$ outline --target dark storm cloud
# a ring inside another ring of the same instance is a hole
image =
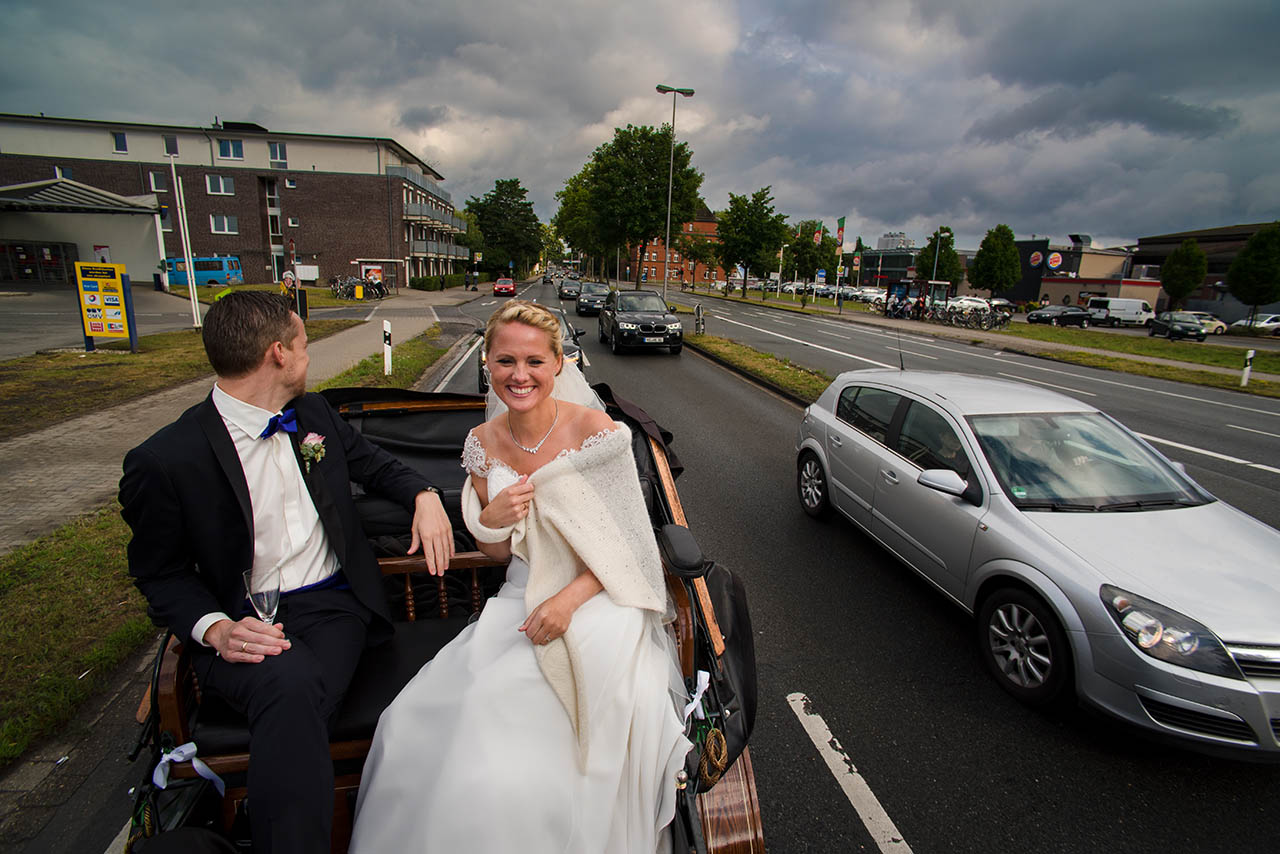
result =
[[[402,113],[399,119],[399,125],[412,130],[421,130],[441,123],[449,116],[449,110],[447,106],[424,106],[409,109]]]

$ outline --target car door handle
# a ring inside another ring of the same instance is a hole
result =
[[[881,473],[882,477],[890,484],[898,484],[898,477],[893,471],[887,470],[882,470]]]
[[[830,439],[832,445],[836,447],[841,447],[843,443],[841,437],[832,435]]]

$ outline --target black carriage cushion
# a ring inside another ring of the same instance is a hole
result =
[[[372,738],[380,714],[426,663],[465,627],[468,619],[464,616],[450,619],[427,618],[411,622],[398,622],[393,640],[365,650],[334,726],[331,740],[342,741]],[[245,717],[216,697],[205,694],[192,734],[202,758],[249,751],[249,737]]]

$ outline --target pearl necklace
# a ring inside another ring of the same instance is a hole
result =
[[[532,447],[526,447],[517,440],[511,426],[510,414],[508,411],[508,425],[509,433],[513,441],[518,448],[530,454],[536,454],[547,440],[550,436],[558,421],[558,402],[553,398],[553,403],[555,406],[555,413],[552,424],[543,438]]]

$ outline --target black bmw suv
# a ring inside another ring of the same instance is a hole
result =
[[[680,353],[683,345],[683,333],[681,321],[663,302],[660,294],[654,291],[627,290],[610,292],[600,311],[598,335],[601,342],[608,342],[613,353],[618,354],[625,347],[668,347],[673,355]]]

